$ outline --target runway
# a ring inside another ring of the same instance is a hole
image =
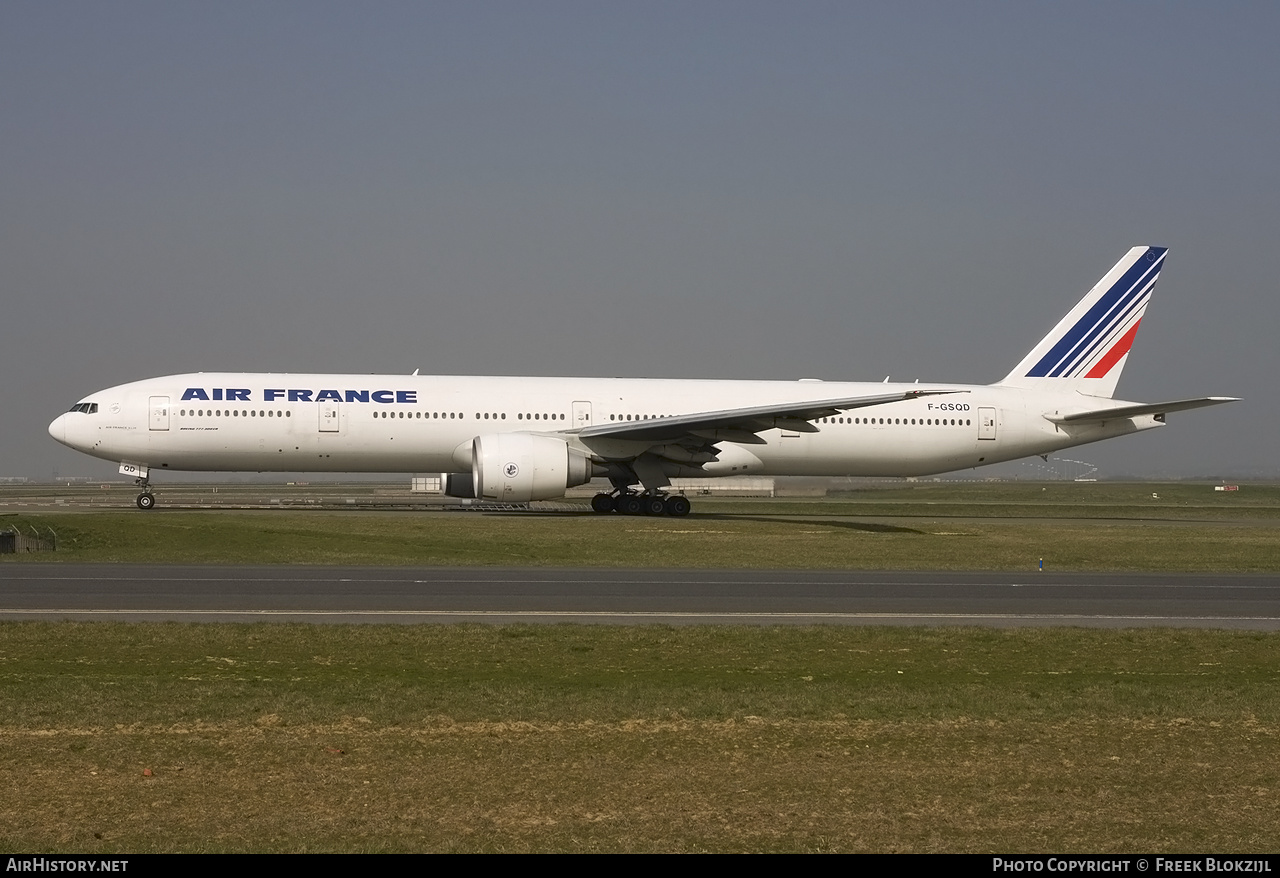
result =
[[[208,622],[415,623],[761,624],[1053,626],[1123,627],[1158,626],[1280,630],[1280,575],[994,573],[501,568],[398,568],[253,566],[89,565],[0,563],[0,619],[51,619]]]

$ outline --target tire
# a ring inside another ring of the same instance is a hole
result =
[[[592,498],[591,505],[593,512],[600,514],[607,514],[615,512],[617,507],[614,497],[606,493],[599,493]]]
[[[137,507],[141,510],[149,510],[153,508],[155,504],[155,499],[154,495],[148,492],[144,492],[136,498]]]
[[[673,495],[667,497],[665,501],[666,513],[671,516],[676,517],[682,517],[688,515],[691,510],[691,503],[687,498],[681,495]]]
[[[638,515],[642,513],[644,508],[642,500],[638,495],[632,494],[626,494],[621,496],[617,500],[617,511],[622,514],[629,515]]]
[[[667,510],[664,497],[656,495],[651,495],[643,498],[643,508],[644,514],[651,516],[666,516]]]

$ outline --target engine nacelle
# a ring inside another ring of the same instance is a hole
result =
[[[567,488],[587,483],[592,475],[593,466],[589,458],[569,447],[565,440],[556,437],[523,432],[478,435],[472,442],[472,470],[475,497],[512,502],[522,502],[562,497]]]

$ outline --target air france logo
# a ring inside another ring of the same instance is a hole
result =
[[[385,404],[417,404],[417,390],[377,390],[297,389],[267,388],[262,391],[262,402],[286,401],[291,402],[371,402]],[[245,388],[186,388],[181,397],[182,401],[209,401],[248,402],[253,401],[253,390]]]
[[[519,473],[519,466],[514,462],[508,462],[503,469],[504,475],[509,479],[514,479]]]

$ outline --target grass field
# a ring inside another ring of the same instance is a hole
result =
[[[0,625],[0,670],[6,710],[0,725],[0,849],[7,851],[856,851],[1273,851],[1280,803],[1280,682],[1275,635],[1237,632],[825,628],[157,625],[26,623]]]
[[[173,486],[169,500],[183,508],[160,508],[149,513],[118,507],[131,502],[132,491],[112,489],[108,502],[98,488],[6,488],[0,491],[0,509],[41,496],[54,510],[0,514],[0,526],[58,535],[59,552],[24,555],[25,560],[196,563],[286,563],[422,565],[654,566],[704,568],[908,569],[1030,569],[1042,559],[1050,570],[1259,572],[1280,569],[1280,487],[1263,485],[1225,493],[1194,483],[930,483],[925,482],[839,493],[820,499],[696,499],[696,513],[685,519],[607,516],[572,511],[500,514],[440,510],[439,506],[394,512],[376,505],[416,502],[402,486],[358,485],[274,486]],[[368,503],[372,508],[342,511],[348,502]],[[275,503],[284,508],[244,508]],[[107,506],[85,511],[90,502]]]
[[[921,520],[905,525],[850,519],[732,516],[680,520],[508,515],[429,514],[409,516],[333,513],[174,513],[144,518],[135,514],[104,513],[75,519],[25,518],[22,523],[58,531],[58,552],[8,556],[24,560],[183,563],[288,563],[378,565],[533,565],[537,566],[848,569],[954,569],[999,570],[1033,569],[1042,557],[1048,570],[1259,572],[1280,569],[1280,527],[1110,522],[1106,523]]]

